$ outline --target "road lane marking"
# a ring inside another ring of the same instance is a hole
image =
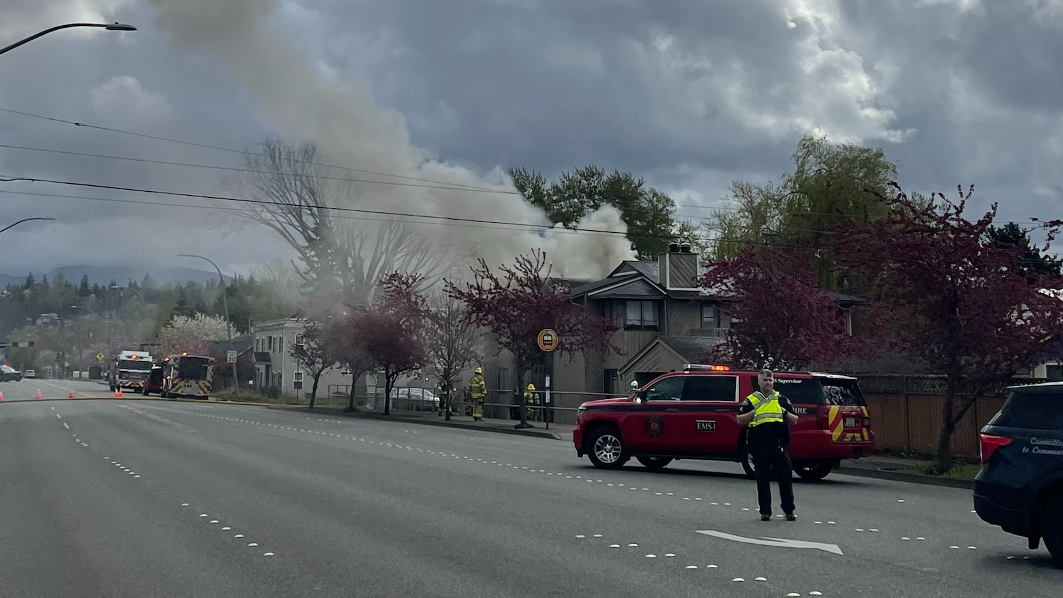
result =
[[[710,536],[737,542],[765,546],[770,546],[787,548],[810,549],[815,549],[839,555],[843,555],[842,551],[837,545],[798,540],[770,538],[769,537],[755,538],[749,538],[712,530],[695,530],[697,533]]]

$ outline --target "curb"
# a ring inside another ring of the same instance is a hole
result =
[[[973,490],[975,482],[971,479],[942,477],[919,474],[887,471],[854,467],[848,467],[842,466],[837,472],[844,475],[872,478],[926,485]]]
[[[340,411],[334,413],[330,411],[331,415],[361,419],[398,422],[431,426],[453,428],[533,437],[560,440],[571,440],[571,434],[554,433],[541,428],[529,429],[520,429],[496,427],[487,427],[479,426],[471,422],[467,422],[452,420],[448,422],[444,420],[436,421],[418,418],[409,418],[392,415],[384,416],[383,414],[362,412],[346,412]],[[316,409],[312,410],[303,406],[304,412],[321,414],[323,412]]]

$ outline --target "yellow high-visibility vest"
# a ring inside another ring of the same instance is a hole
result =
[[[751,403],[754,408],[755,415],[748,425],[754,427],[766,423],[776,422],[779,423],[784,423],[784,411],[779,403],[780,393],[774,390],[771,396],[766,397],[761,392],[757,391],[747,397],[747,400]]]

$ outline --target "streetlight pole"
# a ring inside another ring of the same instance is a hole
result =
[[[53,221],[56,219],[49,217],[34,217],[30,218],[26,218],[15,222],[0,230],[0,234],[22,223],[32,221]]]
[[[15,43],[0,49],[0,54],[3,54],[49,33],[63,29],[80,27],[103,28],[110,31],[137,31],[136,27],[126,24],[115,23],[111,24],[99,23],[71,23],[53,27],[40,32]]]
[[[218,266],[210,259],[200,255],[186,254],[178,254],[179,257],[188,257],[202,259],[214,266],[219,275],[220,282],[225,312],[226,328],[228,336],[229,351],[234,351],[232,336],[232,329],[227,302],[227,287],[224,282],[224,278]],[[234,383],[236,393],[240,390],[237,368],[237,363],[233,362],[232,366]]]

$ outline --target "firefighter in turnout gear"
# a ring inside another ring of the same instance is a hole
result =
[[[437,386],[436,393],[440,401],[440,408],[438,414],[436,415],[443,416],[445,411],[449,415],[451,414],[450,397],[450,387],[445,379],[441,379]]]
[[[487,393],[485,381],[482,374],[482,368],[477,367],[473,376],[470,380],[470,392],[472,403],[472,418],[477,421],[483,418],[483,405]]]
[[[531,421],[540,421],[540,410],[536,408],[537,404],[534,384],[529,383],[523,397],[526,405],[527,419]]]
[[[788,427],[799,420],[789,400],[774,389],[774,378],[771,370],[761,370],[757,377],[760,390],[748,396],[742,406],[737,420],[740,425],[748,425],[748,444],[755,468],[759,508],[762,521],[770,521],[772,512],[771,482],[773,478],[778,482],[782,509],[787,521],[795,521],[795,503],[792,481],[792,467],[788,453],[790,436]]]

